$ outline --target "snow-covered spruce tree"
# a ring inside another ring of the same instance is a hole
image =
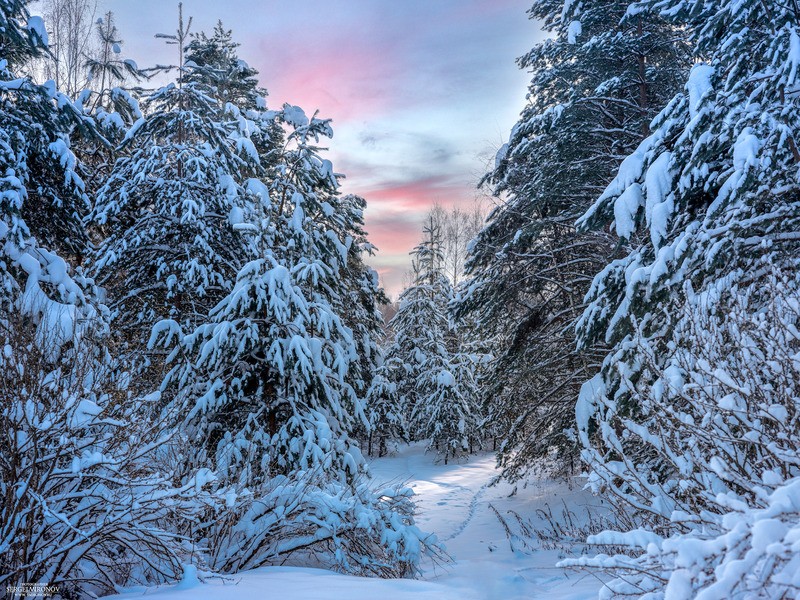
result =
[[[194,484],[178,491],[149,464],[163,440],[162,429],[145,425],[136,417],[137,403],[121,403],[107,374],[106,319],[91,281],[76,273],[57,251],[79,255],[83,246],[81,215],[86,199],[77,161],[70,151],[69,130],[89,126],[77,109],[50,85],[40,86],[14,75],[13,67],[42,50],[46,37],[41,19],[29,16],[24,2],[1,0],[0,5],[0,115],[0,243],[0,489],[0,589],[25,583],[46,583],[60,587],[64,595],[113,592],[115,584],[152,583],[176,576],[180,568],[180,542],[159,528],[157,521],[166,514],[182,515],[186,493],[195,494]]]
[[[80,218],[89,206],[76,160],[70,149],[69,131],[78,127],[89,126],[65,96],[53,89],[52,85],[37,85],[27,78],[16,77],[13,69],[46,48],[47,37],[41,18],[29,16],[25,2],[5,1],[0,4],[0,165],[4,174],[0,184],[0,254],[0,314],[10,328],[16,318],[24,319],[27,328],[52,329],[51,335],[58,333],[54,349],[72,338],[77,322],[95,320],[98,312],[92,301],[90,282],[71,277],[70,268],[61,256],[79,256],[84,253],[87,239]]]
[[[637,514],[651,532],[604,536],[634,546],[633,557],[588,559],[585,564],[613,569],[620,577],[608,585],[609,594],[654,597],[795,597],[799,594],[797,524],[800,432],[797,415],[798,228],[800,219],[798,66],[800,62],[800,20],[792,4],[749,2],[665,0],[654,4],[655,9],[692,29],[697,55],[705,60],[693,67],[684,92],[677,95],[654,121],[654,132],[623,163],[617,176],[582,220],[583,228],[611,222],[624,239],[641,232],[641,246],[608,266],[595,278],[578,333],[586,345],[599,338],[612,346],[600,373],[583,387],[577,411],[579,429],[594,488],[615,495]]]
[[[347,233],[357,229],[352,208],[363,204],[337,194],[338,183],[330,162],[319,157],[315,142],[332,134],[328,121],[308,117],[297,107],[286,105],[275,117],[288,127],[287,144],[278,164],[279,177],[270,181],[251,179],[244,183],[253,209],[236,227],[251,234],[253,258],[239,270],[233,290],[211,310],[206,321],[184,336],[175,321],[164,321],[157,327],[153,342],[169,344],[174,336],[179,336],[171,358],[174,365],[165,382],[165,391],[175,398],[170,408],[185,417],[181,427],[189,446],[183,452],[189,465],[212,465],[219,479],[219,493],[228,499],[202,534],[208,544],[208,562],[213,569],[229,572],[287,560],[302,564],[319,564],[348,572],[396,576],[413,572],[426,538],[413,524],[410,491],[400,488],[373,493],[362,480],[366,464],[351,437],[358,421],[365,421],[363,401],[357,390],[363,342],[353,338],[359,331],[347,325],[343,312],[353,309],[349,281],[366,272],[356,239]],[[373,277],[369,288],[363,287],[359,293],[371,293],[373,305],[379,294]]]
[[[379,381],[384,360],[382,345],[385,324],[379,307],[387,304],[389,300],[380,286],[377,273],[364,262],[365,258],[374,254],[375,248],[368,240],[364,225],[365,198],[349,194],[339,198],[337,212],[342,213],[335,235],[345,243],[338,248],[347,268],[340,271],[339,283],[342,291],[333,297],[334,310],[342,316],[345,326],[352,330],[357,359],[353,361],[348,370],[348,383],[352,385],[357,397],[365,400],[365,419],[357,420],[354,435],[361,446],[366,446],[368,453],[372,454],[374,441],[380,442],[380,436],[376,436],[372,423],[381,422],[374,410],[369,397],[375,383]]]
[[[269,174],[276,166],[284,140],[284,132],[266,105],[267,90],[260,86],[257,78],[258,72],[238,56],[238,44],[233,40],[232,31],[225,28],[219,21],[211,35],[202,32],[191,35],[191,40],[185,48],[185,67],[183,71],[183,81],[197,85],[207,95],[215,99],[220,112],[219,121],[231,121],[231,115],[223,116],[224,110],[235,116],[242,135],[248,137],[259,157],[256,171],[242,171],[243,176],[255,176],[262,179],[273,178],[274,174]]]
[[[259,108],[263,108],[266,90],[260,87],[257,79],[258,71],[252,68],[238,56],[237,49],[240,45],[233,40],[232,30],[226,30],[220,20],[210,36],[204,32],[194,35],[186,48],[186,64],[189,68],[184,79],[188,82],[201,83],[208,86],[210,93],[223,105],[229,102],[244,110]]]
[[[470,451],[478,437],[477,426],[479,419],[473,400],[475,396],[469,361],[459,353],[458,338],[450,325],[447,309],[453,293],[451,285],[443,271],[441,229],[432,216],[423,231],[424,239],[412,252],[415,282],[400,295],[398,311],[391,323],[395,338],[386,352],[385,361],[370,395],[376,411],[375,425],[384,437],[399,430],[411,439],[428,439],[430,448],[436,450],[446,462],[451,458]]]
[[[445,336],[449,336],[446,306],[452,295],[452,287],[443,273],[443,260],[441,226],[443,209],[436,207],[430,211],[423,233],[424,241],[412,251],[412,283],[399,295],[397,311],[388,326],[391,337],[387,342],[383,362],[376,371],[367,398],[367,408],[370,425],[369,450],[383,456],[388,450],[388,442],[418,440],[423,436],[413,418],[416,403],[422,402],[417,383],[423,372],[425,356],[421,348],[438,344],[444,352]],[[429,316],[433,318],[433,328],[429,328]]]
[[[336,180],[329,161],[320,160],[313,145],[314,138],[331,133],[328,121],[307,118],[299,108],[287,105],[278,117],[293,130],[281,164],[281,175],[273,181],[248,180],[244,183],[252,212],[236,225],[238,230],[255,232],[254,244],[247,248],[253,258],[239,270],[235,287],[196,328],[189,328],[179,347],[200,358],[180,361],[166,383],[178,382],[182,395],[194,403],[208,395],[205,386],[216,378],[208,378],[222,367],[243,370],[234,378],[222,378],[229,390],[215,390],[196,411],[197,425],[205,433],[231,434],[230,440],[196,436],[208,444],[209,456],[214,457],[219,471],[226,477],[228,468],[248,471],[245,479],[314,466],[324,453],[308,454],[304,448],[291,444],[292,439],[301,438],[309,413],[319,412],[330,413],[333,439],[345,442],[359,408],[352,386],[346,381],[347,366],[356,356],[351,332],[333,306],[339,291],[344,291],[334,278],[345,275],[347,252],[333,224],[347,214],[334,210]],[[258,447],[251,456],[261,456],[256,470],[251,459],[238,459],[228,444],[236,444],[239,433]],[[261,411],[270,440],[253,439],[248,431],[250,418],[240,418]],[[179,323],[165,319],[154,336],[153,342],[169,341]],[[227,329],[231,320],[237,322],[237,335],[253,341],[255,348],[243,347],[235,335],[215,336],[213,332]],[[335,467],[343,469],[350,460],[345,449],[337,454],[341,462]],[[314,352],[291,344],[321,344]],[[260,356],[258,360],[238,360],[239,354]],[[191,373],[200,368],[209,369],[203,378]],[[218,411],[204,403],[210,400],[219,405]],[[271,446],[265,455],[261,443]],[[211,349],[219,344],[223,346],[212,354]],[[244,411],[247,402],[256,403]]]
[[[340,284],[345,291],[334,297],[336,311],[343,316],[345,325],[351,329],[359,358],[349,369],[350,382],[359,397],[363,398],[369,390],[376,372],[383,359],[380,341],[383,335],[383,318],[378,307],[388,303],[388,299],[380,286],[377,273],[364,262],[365,258],[374,254],[375,248],[368,240],[364,225],[364,211],[366,207],[366,200],[360,196],[349,194],[338,200],[337,211],[342,215],[334,229],[338,238],[344,242],[337,247],[346,266],[340,273]]]
[[[612,179],[617,165],[645,137],[649,121],[682,84],[688,63],[688,50],[679,30],[653,15],[626,14],[627,1],[577,2],[558,0],[536,0],[529,12],[553,36],[519,59],[520,66],[533,72],[526,106],[507,143],[498,154],[495,168],[485,179],[502,200],[473,244],[467,266],[468,279],[456,307],[457,318],[474,318],[495,359],[481,385],[491,424],[500,436],[499,460],[505,477],[517,479],[557,450],[556,469],[569,469],[577,454],[572,407],[581,383],[600,367],[601,351],[588,345],[576,352],[574,325],[584,306],[583,299],[591,281],[615,249],[617,242],[601,232],[577,233],[573,224]]]
[[[127,351],[135,361],[142,357],[154,325],[164,319],[173,319],[190,329],[206,320],[209,310],[230,291],[237,271],[245,260],[244,241],[234,229],[231,219],[243,211],[243,193],[238,183],[239,170],[258,160],[253,144],[237,125],[239,115],[230,114],[231,123],[216,120],[223,111],[196,83],[177,85],[171,84],[154,92],[144,103],[144,116],[129,130],[119,149],[120,154],[110,175],[98,192],[90,218],[101,239],[94,256],[94,267],[99,283],[107,288],[115,326],[128,345]]]
[[[247,209],[240,183],[247,174],[264,174],[263,158],[282,140],[270,138],[278,129],[250,69],[243,72],[228,31],[225,52],[206,50],[220,45],[202,35],[187,45],[191,20],[184,24],[182,12],[176,34],[158,34],[179,48],[181,61],[176,81],[147,96],[140,111],[137,102],[115,87],[109,98],[129,107],[128,113],[139,118],[127,131],[120,144],[112,172],[99,190],[91,219],[100,239],[94,262],[101,281],[109,290],[115,322],[134,356],[143,352],[154,324],[169,317],[191,328],[206,318],[209,310],[231,289],[236,272],[246,260],[245,241],[232,226]],[[237,68],[224,72],[239,92],[235,100],[243,104],[242,108],[222,98],[217,87],[221,74],[233,62]],[[107,25],[100,33],[113,54],[119,45],[114,29]],[[107,125],[121,120],[116,114],[125,108],[115,105],[115,114],[106,115],[103,103],[97,121]],[[95,67],[111,77],[117,72],[99,64]]]
[[[366,411],[368,423],[368,431],[366,437],[366,448],[368,455],[383,457],[390,451],[390,443],[409,440],[408,421],[405,408],[398,393],[398,382],[396,378],[401,375],[395,360],[385,360],[377,367],[366,397]]]
[[[390,322],[393,340],[386,350],[382,375],[390,385],[389,391],[393,394],[385,397],[384,402],[388,402],[387,409],[383,411],[390,420],[378,427],[396,428],[397,414],[401,414],[400,425],[406,439],[417,440],[424,438],[415,416],[424,400],[417,383],[423,374],[428,357],[425,351],[446,355],[449,331],[446,308],[452,293],[450,283],[441,271],[440,229],[431,219],[423,231],[424,239],[412,252],[412,263],[413,283],[400,294],[397,312]],[[377,384],[383,385],[382,381],[378,379]],[[377,395],[372,400],[379,400]]]
[[[447,465],[449,459],[469,454],[475,449],[481,438],[479,427],[481,422],[480,409],[476,402],[474,370],[475,366],[472,356],[466,353],[456,352],[443,355],[431,351],[427,356],[424,369],[417,381],[421,402],[416,405],[416,413],[412,416],[421,435],[430,440],[429,447],[435,449]]]
[[[29,16],[25,2],[7,1],[0,4],[0,161],[4,175],[0,184],[0,240],[2,244],[0,267],[0,314],[13,320],[14,316],[24,317],[27,328],[41,325],[43,320],[49,321],[46,327],[58,329],[57,346],[71,339],[79,322],[89,323],[98,317],[98,307],[94,303],[92,283],[79,274],[74,274],[63,257],[80,258],[86,251],[87,237],[80,218],[89,209],[85,186],[79,172],[80,166],[70,149],[70,130],[92,131],[92,122],[86,120],[67,98],[54,89],[51,83],[36,86],[29,78],[15,77],[14,68],[42,52],[46,46],[47,36],[41,18]]]
[[[419,361],[417,376],[413,382],[405,381],[405,387],[413,386],[413,391],[407,392],[405,401],[410,411],[410,428],[418,439],[429,439],[429,447],[434,450],[448,463],[449,459],[471,452],[479,436],[477,427],[480,420],[478,407],[474,405],[475,387],[472,372],[473,365],[466,354],[460,352],[460,339],[448,317],[448,305],[453,297],[453,289],[445,274],[440,227],[432,219],[423,231],[426,240],[415,249],[417,279],[401,298],[401,306],[396,319],[401,324],[409,319],[419,319],[416,327],[426,328],[424,334],[415,340],[414,358]],[[403,303],[408,301],[408,311],[403,311]],[[406,312],[402,319],[399,312]]]

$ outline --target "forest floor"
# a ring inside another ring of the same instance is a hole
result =
[[[596,598],[602,582],[590,575],[568,572],[554,566],[561,558],[579,555],[584,547],[580,542],[589,527],[597,527],[602,518],[611,516],[610,507],[581,489],[581,480],[565,481],[534,479],[525,484],[492,483],[497,474],[494,455],[490,453],[474,455],[467,460],[449,464],[435,463],[433,454],[425,454],[423,443],[400,448],[394,455],[371,461],[371,471],[377,486],[389,482],[405,482],[416,494],[418,526],[423,530],[434,533],[445,546],[451,562],[435,564],[430,560],[423,562],[423,576],[417,580],[382,580],[345,576],[322,570],[290,567],[267,567],[238,574],[224,580],[212,579],[205,583],[189,582],[123,595],[130,597],[143,595],[152,600],[242,600],[252,598],[289,598],[300,600],[512,600],[549,599],[578,600]]]

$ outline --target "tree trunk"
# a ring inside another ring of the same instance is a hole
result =
[[[639,104],[643,113],[647,110],[649,102],[648,95],[648,87],[646,77],[646,58],[642,49],[638,56],[639,95]],[[645,138],[649,133],[649,125],[645,119],[642,123],[642,134]],[[640,19],[637,25],[637,34],[641,43],[643,35],[643,27]]]

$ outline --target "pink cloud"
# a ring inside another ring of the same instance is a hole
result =
[[[472,197],[472,191],[469,186],[462,183],[454,182],[451,175],[428,177],[413,181],[398,183],[389,183],[365,189],[360,192],[372,206],[378,205],[382,208],[391,207],[395,212],[402,213],[406,211],[413,211],[418,215],[423,214],[437,202],[444,205],[451,205]]]
[[[403,59],[393,55],[388,44],[358,36],[320,39],[311,44],[297,38],[285,39],[268,38],[257,41],[260,59],[251,62],[269,90],[273,105],[289,102],[300,106],[309,113],[319,108],[321,117],[333,118],[338,122],[363,119],[384,114],[392,103],[393,94],[390,86],[379,85],[379,81],[397,76]]]
[[[359,191],[368,201],[365,223],[370,239],[378,248],[378,254],[369,261],[378,272],[388,294],[396,299],[405,282],[404,277],[410,266],[409,252],[418,244],[422,236],[422,226],[426,214],[436,200],[447,207],[473,198],[474,191],[470,186],[456,184],[451,176],[434,176],[413,181],[398,183],[387,183]]]
[[[421,236],[421,225],[417,219],[406,221],[392,216],[384,219],[366,219],[366,227],[369,237],[379,250],[378,258],[383,259],[389,259],[393,257],[401,256],[403,261],[407,261],[407,256],[409,252],[418,242]]]

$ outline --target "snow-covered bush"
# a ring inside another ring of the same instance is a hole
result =
[[[176,540],[160,532],[155,522],[171,504],[167,476],[149,464],[160,440],[159,428],[137,429],[141,421],[133,416],[136,405],[119,402],[106,370],[110,358],[98,339],[107,334],[105,312],[94,284],[73,269],[63,257],[80,255],[86,251],[87,236],[81,220],[89,205],[78,161],[71,150],[70,133],[80,131],[92,136],[93,128],[76,107],[50,83],[40,86],[14,72],[23,62],[40,54],[48,39],[41,18],[29,16],[25,2],[2,0],[0,6],[0,173],[0,384],[0,589],[19,583],[47,582],[54,585],[108,591],[129,580],[155,581],[176,575]]]
[[[255,493],[247,489],[227,492],[230,504],[218,513],[208,534],[209,565],[218,572],[234,572],[269,564],[284,564],[288,559],[293,563],[333,569],[345,573],[386,577],[414,576],[418,569],[418,563],[423,553],[439,554],[439,547],[435,536],[424,533],[414,525],[412,491],[401,486],[394,486],[378,492],[371,490],[366,482],[358,480],[352,486],[333,481],[320,468],[273,477]]]
[[[163,527],[167,519],[191,518],[202,491],[195,489],[194,479],[178,489],[171,485],[172,474],[159,469],[158,453],[170,436],[160,425],[142,420],[138,402],[131,402],[111,383],[105,352],[85,327],[81,338],[60,339],[62,324],[43,317],[35,330],[27,317],[4,316],[0,322],[0,522],[0,587],[40,582],[61,588],[61,595],[112,592],[117,585],[152,584],[176,578],[181,572],[182,541]],[[57,360],[48,349],[56,345],[63,349]]]
[[[608,490],[636,509],[649,532],[604,533],[589,539],[595,543],[617,543],[639,550],[634,556],[600,556],[571,563],[612,569],[621,576],[608,585],[608,597],[641,596],[650,592],[669,598],[721,598],[792,595],[800,593],[800,552],[796,549],[800,533],[800,295],[800,282],[796,275],[769,271],[769,276],[753,282],[740,273],[707,290],[695,293],[687,284],[687,301],[680,311],[668,356],[657,360],[652,345],[640,337],[637,347],[642,365],[641,383],[629,382],[635,417],[604,395],[599,377],[585,386],[578,412],[582,434],[587,438],[592,418],[600,421],[611,460],[593,466],[605,473],[599,476]],[[636,454],[626,448],[639,446]],[[616,422],[618,433],[608,426]]]

